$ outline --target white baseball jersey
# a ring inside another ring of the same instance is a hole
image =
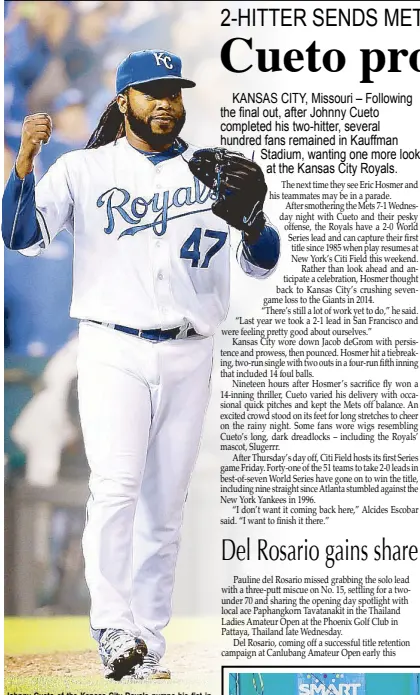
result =
[[[211,191],[194,178],[185,159],[189,159],[196,148],[190,146],[183,154],[165,160],[155,165],[143,154],[131,146],[125,137],[97,149],[79,150],[64,155],[53,165],[37,185],[35,194],[38,219],[44,240],[21,252],[27,255],[38,255],[64,227],[74,235],[73,292],[70,315],[75,318],[119,324],[140,329],[171,328],[190,324],[203,336],[212,335],[228,311],[230,276],[229,226],[213,213]],[[248,262],[241,252],[240,263],[245,273],[265,278],[273,270],[265,270]]]

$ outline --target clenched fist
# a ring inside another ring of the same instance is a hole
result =
[[[52,129],[52,122],[50,116],[45,113],[37,113],[25,117],[22,129],[21,142],[16,164],[16,170],[19,177],[23,179],[33,168],[33,162],[36,156],[39,152],[43,143],[47,143],[51,135]]]

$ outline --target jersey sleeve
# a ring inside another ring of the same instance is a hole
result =
[[[270,276],[274,271],[280,256],[280,241],[279,234],[276,228],[270,224],[266,224],[258,240],[255,244],[248,244],[242,239],[238,248],[238,258],[241,268],[246,274],[259,279],[264,279]]]
[[[35,183],[33,171],[31,172],[22,179],[19,178],[14,167],[5,186],[2,203],[2,235],[6,247],[12,250],[19,250],[30,246],[42,240],[42,234],[36,218],[35,199]]]
[[[61,230],[66,229],[73,233],[73,201],[65,155],[56,161],[36,185],[32,174],[27,175],[23,180],[19,179],[14,171],[9,179],[3,200],[3,238],[7,246],[27,256],[36,256],[43,252]]]

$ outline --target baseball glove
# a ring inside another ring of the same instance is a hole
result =
[[[263,211],[263,206],[267,190],[262,170],[259,165],[238,153],[229,151],[223,148],[207,148],[196,150],[188,163],[193,175],[213,191],[215,201],[212,206],[212,211],[230,225],[243,232],[243,237],[246,242],[252,244],[257,241],[265,224],[265,217]]]

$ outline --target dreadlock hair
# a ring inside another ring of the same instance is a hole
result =
[[[125,131],[124,114],[120,112],[116,97],[107,107],[102,115],[96,128],[90,137],[85,147],[87,149],[97,148],[115,141],[125,135]]]

